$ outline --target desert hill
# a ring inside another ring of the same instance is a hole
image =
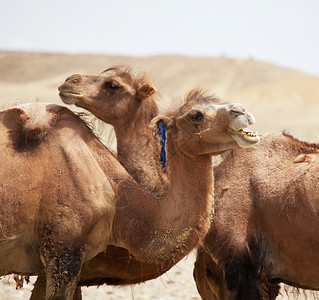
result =
[[[9,52],[0,52],[0,103],[13,102],[17,103],[33,101],[37,98],[41,101],[61,103],[58,95],[57,88],[64,80],[68,76],[75,73],[86,74],[97,74],[109,67],[116,64],[128,64],[138,71],[145,71],[148,77],[161,93],[164,104],[170,103],[173,98],[175,103],[189,90],[196,87],[201,87],[221,97],[227,101],[243,103],[255,115],[257,122],[254,128],[262,133],[271,132],[279,132],[285,129],[299,138],[319,142],[319,77],[308,75],[298,71],[250,59],[246,60],[233,59],[224,57],[214,58],[200,58],[177,56],[125,57],[101,55],[79,55]]]

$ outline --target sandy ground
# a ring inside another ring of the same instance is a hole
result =
[[[195,283],[192,276],[193,268],[195,257],[195,253],[193,252],[185,258],[170,270],[159,278],[137,285],[125,287],[113,287],[104,285],[99,287],[82,287],[82,292],[83,300],[175,300],[179,299],[188,300],[197,300],[201,299],[196,289]],[[0,300],[13,300],[28,299],[30,295],[36,277],[32,276],[29,284],[24,284],[23,288],[16,290],[15,280],[11,276],[5,276],[0,281]],[[319,294],[314,295],[306,292],[306,295],[302,290],[300,296],[297,291],[287,286],[280,288],[283,294],[277,297],[278,300],[297,299],[319,299]],[[289,289],[286,293],[284,288]]]
[[[198,294],[192,277],[192,273],[194,258],[194,254],[191,254],[165,274],[158,278],[142,284],[126,287],[112,287],[104,285],[97,288],[97,287],[82,288],[83,299],[92,300],[100,300],[104,299],[111,300],[127,300],[131,299],[140,300],[144,299],[165,300],[174,300],[178,299],[191,300],[201,299]],[[31,281],[28,285],[24,284],[24,287],[18,290],[15,289],[15,282],[12,277],[7,276],[0,281],[0,299],[3,300],[28,299],[32,290],[35,277],[31,277]]]

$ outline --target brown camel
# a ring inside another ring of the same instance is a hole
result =
[[[147,189],[157,196],[167,190],[167,179],[164,173],[160,171],[159,155],[160,151],[158,139],[148,125],[151,118],[159,112],[155,102],[156,95],[155,89],[145,81],[144,76],[135,75],[128,69],[124,67],[115,67],[105,71],[99,76],[89,76],[73,75],[67,78],[65,83],[59,88],[61,98],[65,103],[72,104],[86,108],[105,121],[113,125],[117,136],[118,158],[138,182],[142,182]],[[80,280],[80,285],[113,284],[133,284],[157,277],[165,272],[176,263],[169,260],[164,261],[160,264],[136,260],[127,250],[109,246],[104,252],[84,264]],[[41,299],[41,285],[46,281],[42,278],[38,278],[32,297],[36,299]],[[194,92],[194,97],[202,98],[204,96],[198,92]],[[212,98],[207,96],[205,101]],[[146,167],[144,161],[145,157],[147,162]],[[153,179],[147,182],[148,177]],[[143,89],[142,93],[137,89]],[[116,117],[121,114],[121,118]]]
[[[96,283],[121,284],[134,283],[155,277],[164,271],[160,269],[159,273],[154,272],[156,266],[151,266],[143,264],[142,267],[133,259],[130,260],[129,254],[122,252],[116,259],[116,250],[109,248],[110,254],[105,253],[96,257],[91,261],[97,264],[93,267],[87,264],[88,267],[85,273],[88,277],[83,276],[83,283],[94,284],[94,278],[96,279]],[[243,290],[245,290],[245,286],[241,287],[238,283],[237,289],[242,289],[242,291],[236,291],[231,292],[227,291],[227,286],[224,275],[225,268],[221,267],[215,263],[211,256],[200,249],[195,271],[195,276],[200,293],[204,299],[230,299],[234,298],[243,299],[254,299],[256,287],[252,287],[252,291],[245,294]],[[273,299],[278,292],[278,288],[276,283],[279,279],[272,279],[268,272],[267,274],[263,265],[258,271],[258,279],[254,278],[256,272],[251,275],[248,267],[248,276],[246,273],[242,274],[240,262],[243,263],[239,258],[238,269],[234,267],[238,263],[225,262],[224,266],[227,265],[228,286],[232,284],[233,279],[236,286],[236,275],[238,281],[241,276],[247,276],[243,278],[251,278],[252,282],[256,282],[256,284],[260,298],[267,299]],[[318,152],[317,147],[313,145],[300,147],[301,142],[297,142],[297,146],[292,146],[294,143],[292,138],[289,139],[287,135],[280,135],[276,136],[264,137],[266,140],[273,138],[273,144],[281,144],[283,139],[288,142],[287,147],[296,149],[288,155],[284,151],[281,155],[286,157],[282,159],[278,157],[282,163],[288,161],[290,165],[293,161],[298,162],[313,162],[318,160],[319,154],[303,154],[297,157],[301,152]],[[255,154],[255,161],[259,161],[258,157],[263,157],[265,153],[272,152],[276,153],[277,150],[270,150],[263,144],[255,149],[249,150]],[[231,211],[232,203],[234,197],[229,197],[229,203],[225,207],[220,204],[221,202],[218,197],[215,201],[219,204],[219,208],[217,216],[221,215],[227,218],[227,210]],[[239,156],[238,161],[241,161],[242,168],[244,168],[249,157],[243,153],[244,151],[237,150],[233,153],[241,153],[242,157]],[[214,243],[214,238],[207,238],[205,244],[210,250],[211,255],[218,244],[214,244],[215,248],[210,245]],[[221,187],[223,183],[219,178],[227,177],[232,179],[232,171],[230,167],[225,176],[215,176]],[[229,228],[235,228],[229,223],[228,227],[223,227],[220,231],[220,240],[223,240],[223,236],[226,232],[230,234]],[[123,160],[123,165],[129,165],[132,154],[128,150],[126,156],[127,160]],[[228,245],[225,250],[232,248],[231,238],[225,239],[224,244]],[[241,169],[234,174],[237,174],[236,180],[239,180],[241,171],[244,174],[248,172]],[[266,164],[267,168],[273,167],[271,157]],[[234,205],[237,210],[240,207],[246,207],[247,211],[252,211],[239,202],[238,207]],[[112,269],[112,259],[115,259],[119,267],[116,266]],[[130,135],[132,131],[127,135],[132,138],[132,141],[136,141],[138,137]],[[126,267],[132,271],[125,273],[120,270]],[[219,170],[219,174],[223,174],[223,166],[216,169]],[[136,276],[134,270],[144,269]],[[239,214],[237,218],[238,223],[243,214]],[[307,172],[307,168],[304,164],[301,168]],[[104,120],[109,121],[105,116],[99,116]],[[213,223],[214,230],[219,232],[219,228],[216,228]],[[222,194],[226,191],[223,189],[217,195]],[[241,246],[247,242],[243,239]],[[222,247],[220,252],[224,251],[226,247]],[[297,282],[295,285],[299,286],[303,284]],[[250,168],[257,169],[258,165]],[[289,280],[285,279],[284,282],[292,282]],[[76,104],[82,106],[81,101]],[[147,132],[140,132],[146,136]],[[244,236],[244,230],[242,230],[241,235]],[[148,140],[151,141],[152,139],[149,135]],[[270,280],[266,280],[268,276],[270,276]],[[112,124],[116,127],[116,122]],[[236,235],[236,231],[231,234]],[[115,253],[110,253],[112,249]],[[244,178],[247,180],[247,174]],[[90,110],[89,106],[85,107]],[[135,110],[132,115],[136,114]],[[151,145],[150,141],[147,145]],[[237,200],[241,202],[241,198]],[[72,87],[76,89],[79,87]],[[271,173],[274,171],[267,171]],[[113,269],[108,273],[106,272]],[[252,201],[248,201],[250,204]],[[246,194],[249,195],[248,191]],[[253,161],[250,165],[254,163]],[[246,261],[244,263],[246,266]],[[94,269],[99,271],[94,271]]]
[[[47,283],[46,290],[46,299],[72,299],[83,263],[103,252],[108,244],[126,249],[138,260],[157,263],[168,260],[178,261],[198,245],[209,227],[210,217],[212,179],[211,156],[230,149],[253,145],[257,139],[240,132],[249,122],[240,105],[219,105],[210,99],[198,97],[198,93],[191,93],[182,107],[170,115],[159,117],[152,122],[154,127],[163,122],[167,132],[168,189],[160,199],[136,182],[98,140],[79,118],[63,107],[38,103],[8,109],[0,113],[2,155],[1,222],[1,255],[6,258],[1,264],[1,275],[13,273],[20,274],[38,274],[45,270]]]
[[[168,183],[167,172],[162,170],[162,164],[159,159],[160,149],[160,141],[158,136],[149,125],[152,119],[158,115],[158,108],[156,103],[159,97],[155,89],[146,79],[144,74],[135,74],[127,66],[118,66],[107,69],[98,76],[84,76],[77,74],[68,77],[63,85],[59,87],[61,99],[67,104],[74,104],[90,111],[101,119],[114,127],[117,138],[117,158],[133,178],[157,198],[161,197],[168,189]],[[113,285],[122,285],[138,283],[155,278],[164,273],[177,263],[170,260],[163,261],[159,264],[151,261],[138,261],[125,249],[112,246],[108,246],[106,250],[84,264],[79,282],[80,285],[97,285],[105,283]],[[45,276],[40,275],[37,280],[30,299],[45,299]],[[77,287],[77,299],[81,299],[81,290]]]
[[[318,186],[319,182],[319,165],[317,161],[319,156],[319,144],[311,144],[297,140],[287,133],[262,136],[260,144],[246,151],[234,150],[218,167],[214,168],[215,186],[215,210],[212,224],[210,230],[198,252],[194,274],[199,293],[203,299],[275,299],[279,291],[278,283],[283,282],[296,287],[319,290],[319,265],[317,260],[319,245],[319,238],[318,234],[319,222],[318,216],[319,212]]]

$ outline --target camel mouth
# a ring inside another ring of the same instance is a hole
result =
[[[60,91],[59,95],[63,102],[67,104],[76,104],[78,100],[78,99],[83,98],[83,95],[79,93],[71,91]]]
[[[259,135],[258,137],[258,132],[254,131],[251,131],[246,128],[241,128],[237,130],[231,130],[231,134],[240,147],[245,148],[247,148],[259,143],[260,139]]]
[[[58,94],[63,97],[65,96],[69,97],[70,96],[78,98],[79,97],[83,97],[83,95],[79,93],[70,91],[62,91]]]
[[[237,132],[243,135],[251,137],[258,137],[258,132],[254,131],[251,131],[246,128],[241,129],[237,130]]]

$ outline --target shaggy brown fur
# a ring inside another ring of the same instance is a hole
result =
[[[319,207],[318,195],[319,165],[316,161],[319,153],[319,144],[312,144],[300,141],[285,132],[281,134],[264,135],[259,145],[246,151],[234,150],[218,167],[214,168],[215,180],[215,210],[213,222],[204,242],[203,247],[199,250],[194,273],[198,289],[203,299],[275,299],[278,294],[279,288],[278,283],[283,282],[298,287],[302,287],[319,290],[319,266],[316,262],[317,252],[319,248],[319,240],[318,233],[319,223],[318,219]]]
[[[0,112],[1,135],[0,140],[2,160],[2,178],[0,220],[0,255],[5,258],[0,265],[1,275],[13,273],[20,274],[37,274],[45,271],[47,284],[45,299],[72,299],[83,263],[105,250],[108,245],[127,249],[137,261],[156,264],[169,261],[173,264],[178,261],[199,244],[209,228],[212,184],[210,158],[217,150],[226,150],[239,147],[234,137],[238,138],[239,133],[233,132],[229,133],[229,127],[239,126],[238,118],[243,122],[233,110],[224,106],[216,107],[209,105],[199,107],[202,117],[199,123],[191,119],[188,113],[181,116],[177,114],[170,118],[162,116],[167,125],[167,153],[169,164],[168,173],[169,185],[168,192],[158,201],[129,175],[113,156],[96,138],[85,124],[76,116],[67,109],[56,105],[33,103]],[[21,130],[28,131],[29,125],[31,129],[37,128],[40,135],[45,132],[46,137],[30,148],[27,147],[29,141],[36,139],[34,134],[27,138],[24,151],[18,151],[15,142]],[[182,146],[179,142],[187,134],[188,142]],[[196,133],[202,131],[206,132],[204,138]],[[255,143],[247,138],[247,144]]]

